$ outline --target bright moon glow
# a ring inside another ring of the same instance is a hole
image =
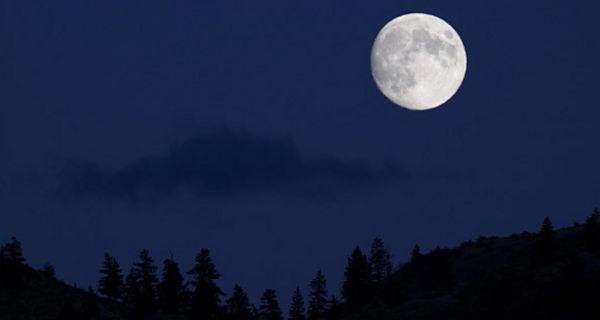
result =
[[[442,19],[428,14],[414,13],[400,16],[386,24],[379,33],[374,43],[371,54],[371,66],[373,76],[378,87],[385,96],[397,105],[412,110],[427,110],[440,106],[451,98],[458,90],[465,76],[467,60],[465,49],[461,39],[456,31]]]

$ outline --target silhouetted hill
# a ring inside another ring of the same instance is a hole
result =
[[[549,219],[545,220],[540,233],[525,232],[507,237],[481,237],[474,241],[468,241],[453,249],[439,248],[424,254],[416,247],[410,260],[391,273],[389,255],[381,239],[375,238],[369,258],[356,248],[349,260],[342,292],[347,301],[328,300],[325,278],[320,271],[311,283],[308,308],[308,319],[351,320],[504,319],[600,319],[600,308],[596,304],[600,291],[600,214],[597,210],[584,224],[554,231]],[[161,280],[156,277],[157,269],[147,250],[143,251],[124,282],[117,262],[110,254],[105,254],[103,293],[114,298],[100,298],[91,289],[83,290],[56,280],[52,267],[37,270],[26,265],[18,240],[14,239],[0,248],[0,319],[150,319],[283,320],[275,290],[266,290],[259,308],[253,306],[242,288],[237,285],[231,298],[221,299],[223,293],[215,281],[220,277],[210,256],[209,250],[203,249],[196,258],[196,265],[189,273],[192,281],[185,282],[175,261],[166,259]],[[304,304],[300,291],[295,291],[294,319],[304,319]]]
[[[94,307],[94,299],[98,310],[108,319],[118,318],[120,306],[105,299],[94,296],[91,300],[87,291],[64,283],[56,279],[50,270],[36,270],[24,264],[16,265],[9,261],[0,261],[0,319],[20,319],[24,320],[33,319],[87,319],[86,313],[92,311]]]
[[[343,319],[353,320],[422,319],[600,319],[600,307],[595,304],[600,294],[600,249],[597,230],[589,231],[587,225],[579,225],[549,233],[547,238],[541,233],[534,234],[525,232],[507,237],[481,237],[475,241],[469,241],[453,249],[437,249],[400,267],[375,294],[373,300],[365,306],[352,308],[346,305]]]

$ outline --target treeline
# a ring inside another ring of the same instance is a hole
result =
[[[276,291],[272,289],[265,289],[258,306],[252,305],[245,290],[239,285],[235,285],[228,298],[217,283],[220,275],[208,249],[203,249],[195,256],[193,268],[184,273],[173,258],[163,259],[161,272],[147,249],[143,249],[126,276],[115,256],[105,252],[103,263],[99,271],[101,275],[97,285],[98,294],[120,308],[124,318],[135,320],[140,319],[275,320],[285,319],[283,308],[279,304]],[[287,312],[287,319],[296,320],[340,319],[343,301],[348,305],[360,305],[369,301],[371,294],[381,287],[392,273],[393,267],[391,256],[382,239],[375,237],[368,256],[357,246],[348,259],[341,299],[334,294],[329,295],[326,278],[321,270],[317,271],[313,279],[309,284],[310,291],[306,299],[299,287],[294,290],[291,303]],[[26,269],[21,243],[13,236],[0,250],[0,287],[18,289]],[[86,319],[102,319],[100,303],[94,290],[90,287],[84,304],[79,309],[67,301],[60,309],[59,319],[78,319],[82,317]],[[38,271],[48,277],[54,277],[54,268],[48,264]]]
[[[103,319],[101,306],[108,304],[118,307],[120,318],[136,319],[267,320],[284,320],[284,312],[273,289],[265,289],[258,306],[253,305],[242,287],[236,284],[228,297],[217,283],[220,275],[208,249],[202,249],[195,257],[193,266],[190,270],[182,271],[179,265],[172,257],[163,260],[161,271],[148,251],[144,248],[126,276],[115,256],[105,252],[96,291],[102,296],[102,302],[90,287],[84,302],[75,311],[73,306],[67,303],[60,312],[59,319]],[[287,310],[287,320],[343,319],[344,314],[358,312],[368,306],[388,304],[400,304],[413,298],[427,296],[424,292],[443,292],[449,288],[456,288],[452,267],[450,250],[437,248],[424,255],[416,244],[410,254],[410,261],[395,268],[389,251],[381,238],[375,238],[366,254],[358,245],[348,256],[340,298],[329,292],[325,275],[319,269],[310,283],[308,295],[304,296],[299,287],[294,290],[291,303]],[[0,248],[0,288],[17,288],[22,284],[25,262],[20,242],[14,237]],[[561,254],[556,232],[550,219],[546,217],[539,232],[535,234],[523,233],[533,241],[535,258],[552,262]],[[581,227],[584,247],[596,250],[600,249],[600,211],[594,210]],[[468,241],[458,248],[476,247],[485,249],[488,238],[482,237],[475,242]],[[54,269],[49,264],[39,271],[47,277],[54,277]],[[473,293],[473,297],[480,297],[485,288]]]
[[[201,250],[196,256],[193,268],[186,273],[191,280],[185,281],[184,276],[177,262],[170,258],[163,260],[162,274],[158,276],[158,269],[148,250],[144,249],[126,277],[116,258],[106,252],[100,272],[102,276],[98,283],[98,292],[106,298],[123,303],[126,307],[128,316],[133,319],[144,319],[156,314],[186,317],[190,319],[263,320],[284,320],[284,313],[278,301],[276,290],[266,289],[261,297],[259,306],[252,305],[245,290],[239,285],[235,285],[230,296],[226,298],[224,293],[217,283],[220,276],[207,248]],[[348,260],[342,294],[344,300],[351,304],[360,304],[366,302],[371,293],[383,284],[392,273],[393,267],[390,254],[382,239],[375,237],[368,257],[357,246]],[[299,287],[294,290],[291,304],[287,313],[287,319],[295,320],[339,319],[341,302],[335,294],[330,295],[327,286],[327,280],[319,269],[311,282],[306,305],[304,297]]]

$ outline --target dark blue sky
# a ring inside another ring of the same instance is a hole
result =
[[[286,2],[270,0],[240,4],[230,1],[75,1],[0,1],[0,237],[6,239],[13,233],[23,241],[29,262],[37,266],[52,261],[62,279],[84,285],[96,282],[103,251],[114,253],[126,269],[145,246],[159,262],[172,252],[184,269],[190,268],[193,255],[203,246],[212,249],[226,292],[237,282],[247,288],[255,299],[266,286],[277,289],[287,310],[287,298],[296,284],[304,287],[320,267],[330,280],[330,290],[338,291],[346,256],[356,244],[366,247],[374,236],[384,237],[398,263],[416,242],[429,249],[437,245],[450,246],[477,236],[536,229],[546,214],[561,226],[587,215],[600,199],[598,77],[600,72],[597,9],[592,2],[524,1],[481,2],[467,1],[316,1]],[[412,112],[396,108],[378,92],[370,74],[369,51],[379,29],[392,18],[412,11],[438,15],[460,33],[468,53],[468,72],[459,93],[443,107],[427,112]]]

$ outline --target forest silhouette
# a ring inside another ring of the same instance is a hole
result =
[[[228,296],[218,284],[220,275],[208,249],[200,249],[190,270],[181,270],[178,263],[171,257],[163,260],[160,268],[147,249],[142,250],[130,270],[124,271],[115,257],[106,252],[99,270],[99,279],[95,288],[80,289],[56,279],[54,269],[50,264],[38,269],[27,266],[20,240],[13,237],[0,248],[0,319],[116,319],[247,320],[438,319],[591,319],[600,317],[600,309],[593,303],[600,294],[600,212],[596,209],[583,223],[556,230],[548,217],[537,233],[524,232],[507,237],[480,237],[474,241],[468,241],[453,249],[436,248],[424,254],[417,244],[410,253],[410,261],[394,265],[389,249],[381,238],[375,238],[368,251],[356,246],[348,256],[340,292],[331,292],[323,271],[317,270],[306,295],[298,287],[294,290],[289,307],[280,305],[276,290],[265,288],[258,305],[254,305],[241,285],[234,286]]]

